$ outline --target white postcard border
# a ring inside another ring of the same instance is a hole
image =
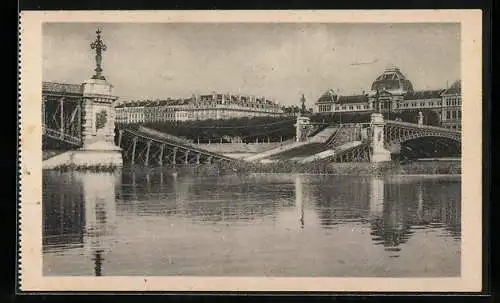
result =
[[[27,11],[21,12],[20,35],[20,164],[21,170],[20,195],[20,275],[22,291],[219,291],[425,291],[437,292],[444,291],[465,292],[480,291],[482,285],[482,12],[478,10],[368,10],[334,11],[325,10],[321,11]],[[42,25],[46,22],[133,22],[138,23],[165,22],[280,22],[353,23],[384,23],[461,22],[461,31],[462,119],[462,228],[461,266],[462,276],[458,278],[330,278],[218,277],[47,277],[42,274],[42,150],[41,113],[42,57]]]

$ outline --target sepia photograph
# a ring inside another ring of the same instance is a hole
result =
[[[469,12],[468,24],[459,15],[433,14],[427,21],[425,13],[408,18],[386,12],[386,18],[353,18],[341,12],[313,21],[314,13],[292,14],[280,21],[266,14],[248,23],[249,14],[205,13],[173,15],[169,19],[147,14],[127,16],[73,14],[31,15],[37,51],[22,44],[26,56],[39,63],[20,75],[35,84],[21,98],[21,152],[37,165],[22,169],[21,185],[27,191],[29,177],[39,186],[30,202],[22,200],[21,237],[33,236],[36,240],[21,239],[22,271],[35,271],[52,291],[60,279],[62,288],[78,290],[104,283],[111,288],[137,281],[129,290],[156,290],[170,285],[146,286],[152,279],[173,279],[174,289],[255,290],[262,287],[279,291],[278,281],[288,284],[285,289],[350,291],[375,290],[405,289],[402,283],[416,283],[407,290],[469,290],[481,287],[481,226],[470,226],[481,219],[481,155],[481,122],[481,44],[470,51],[471,38],[481,26],[480,15]],[[32,268],[25,260],[27,244],[36,259]],[[378,278],[392,278],[396,281],[373,285]],[[337,279],[347,282],[346,287],[330,285]],[[34,279],[28,284],[37,289],[41,284]],[[464,191],[464,181],[469,183],[471,192]],[[464,53],[464,41],[469,41],[469,51]],[[472,34],[465,30],[472,24]]]

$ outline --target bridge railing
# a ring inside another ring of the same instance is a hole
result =
[[[420,128],[436,130],[452,133],[460,133],[460,131],[446,128],[442,127],[433,126],[427,125],[421,125],[413,123],[398,121],[390,120],[386,120],[386,124],[392,124],[397,125],[410,127],[415,128]]]
[[[137,129],[141,132],[169,140],[182,144],[191,146],[195,147],[195,144],[188,140],[187,140],[165,133],[149,128],[141,126]]]
[[[42,134],[52,138],[57,139],[73,144],[78,145],[82,143],[82,139],[68,134],[64,134],[59,131],[54,129],[48,128],[44,125],[42,127]]]

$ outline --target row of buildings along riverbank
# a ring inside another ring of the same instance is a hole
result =
[[[256,117],[269,116],[278,117],[285,114],[278,104],[263,97],[249,96],[215,93],[203,95],[194,95],[190,98],[180,99],[152,100],[146,100],[127,102],[116,106],[116,123],[144,123],[174,121],[209,120],[210,119],[225,119],[245,117]]]
[[[385,70],[374,80],[369,90],[357,95],[343,95],[334,89],[327,90],[314,104],[314,113],[328,115],[335,114],[378,111],[385,114],[390,118],[392,113],[397,114],[422,110],[434,112],[438,118],[440,126],[452,129],[461,129],[461,84],[459,80],[454,83],[449,87],[431,90],[414,90],[412,83],[396,66]],[[123,124],[150,123],[172,121],[182,121],[228,119],[246,117],[260,117],[265,116],[278,117],[288,115],[279,104],[264,97],[259,97],[215,93],[203,95],[194,95],[189,98],[179,99],[153,100],[147,100],[124,102],[116,106],[116,122]]]
[[[436,118],[432,125],[461,130],[461,84],[459,80],[446,88],[430,90],[414,90],[413,85],[397,67],[384,70],[373,82],[368,91],[355,95],[341,95],[337,90],[329,89],[315,101],[313,111],[316,115],[325,116],[349,116],[377,111],[383,113],[385,117],[390,119],[399,115],[414,116],[420,111],[433,114]],[[246,117],[273,117],[278,118],[296,114],[299,110],[299,106],[294,106],[287,108],[265,97],[214,93],[202,95],[193,95],[188,98],[157,100],[118,101],[116,107],[116,124],[134,124],[210,120],[222,120]],[[82,85],[48,82],[44,82],[42,95],[44,99],[65,97],[74,100],[83,98]],[[409,122],[417,123],[411,118]],[[305,102],[304,97],[300,102]],[[343,119],[342,122],[350,122]]]

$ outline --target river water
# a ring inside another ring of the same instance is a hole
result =
[[[116,172],[112,173],[92,173],[44,171],[43,224],[43,275],[133,275],[156,276],[182,275],[193,276],[236,276],[425,277],[460,276],[461,200],[461,177],[420,176],[390,177],[330,176],[279,174],[204,177],[174,176],[163,172],[147,173]]]

